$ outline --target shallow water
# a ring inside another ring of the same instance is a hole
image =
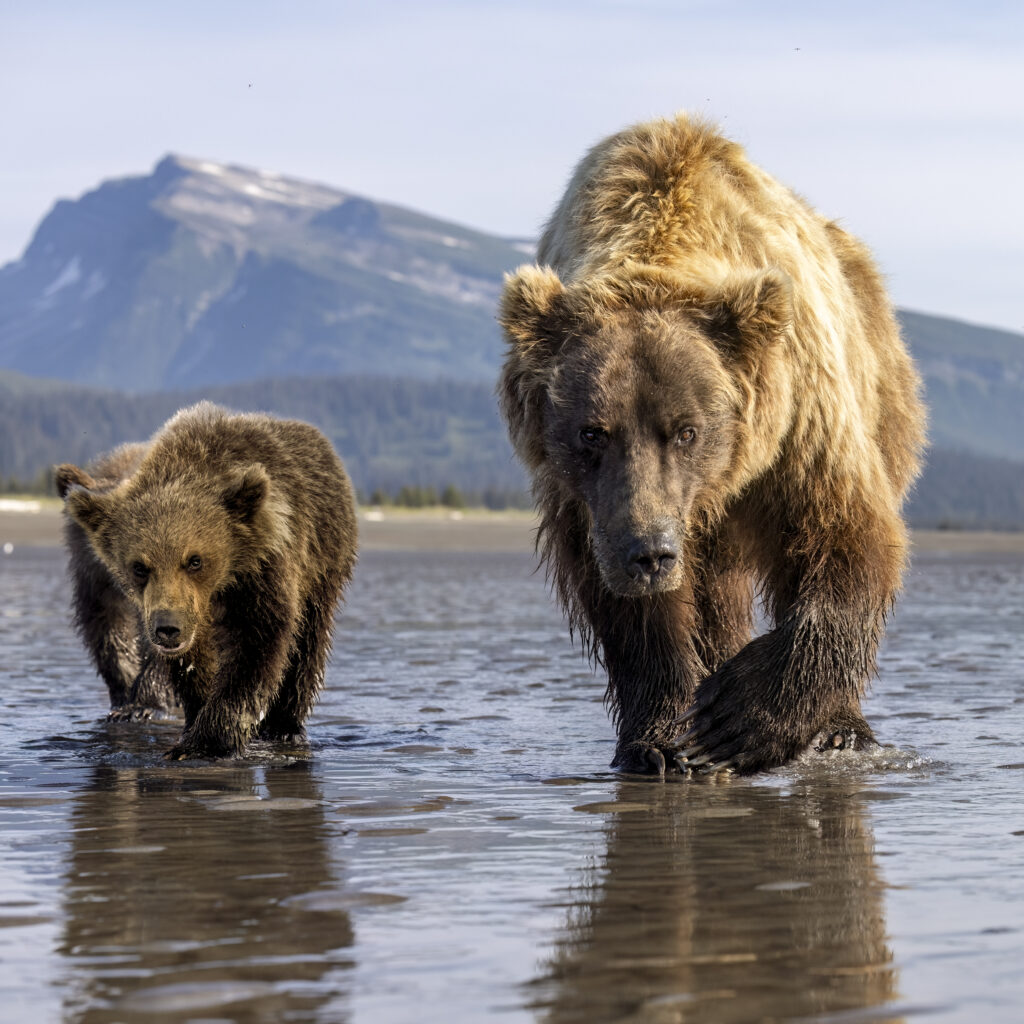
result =
[[[13,1021],[478,1022],[885,1021],[1019,1021],[1024,1007],[1024,557],[925,555],[917,559],[889,632],[867,713],[887,747],[871,757],[840,752],[753,779],[651,781],[617,777],[605,769],[614,746],[599,681],[580,658],[527,555],[366,553],[341,621],[326,692],[309,725],[309,748],[258,747],[231,764],[179,765],[160,759],[176,733],[175,723],[106,724],[104,690],[69,627],[61,552],[23,549],[0,559],[0,1019]]]

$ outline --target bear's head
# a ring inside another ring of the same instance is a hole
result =
[[[68,516],[82,528],[93,550],[139,610],[145,633],[156,652],[167,658],[181,657],[209,632],[214,616],[213,601],[244,572],[252,571],[259,558],[265,526],[257,522],[268,502],[270,480],[262,465],[254,464],[237,470],[212,485],[209,478],[133,479],[106,493],[89,488],[89,476],[71,465],[56,469]]]
[[[673,270],[648,266],[627,266],[565,285],[551,269],[527,266],[506,280],[499,317],[509,345],[499,385],[501,404],[516,449],[533,474],[540,501],[581,501],[589,513],[591,546],[605,587],[621,596],[642,596],[679,587],[684,538],[698,517],[712,520],[735,490],[763,369],[792,320],[790,279],[774,268],[713,279],[683,279]]]

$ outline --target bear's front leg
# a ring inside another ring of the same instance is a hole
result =
[[[165,718],[174,714],[179,705],[174,692],[167,663],[149,649],[140,654],[141,668],[132,685],[126,702],[112,708],[107,717],[108,721],[131,722]]]
[[[825,655],[835,642],[822,638],[796,637],[799,627],[793,621],[749,643],[742,651],[698,685],[695,700],[680,717],[676,725],[683,730],[671,746],[687,767],[752,772],[786,763],[807,747],[817,730],[814,725],[822,705],[811,697],[804,673],[795,663],[813,647]],[[831,703],[829,694],[822,703]]]
[[[180,741],[165,756],[171,760],[222,758],[242,753],[279,693],[288,661],[296,615],[287,594],[262,591],[229,595],[213,637],[189,662],[180,661],[174,669],[174,683],[184,706],[186,722]]]
[[[874,742],[860,711],[859,700],[874,670],[875,657],[886,613],[892,602],[902,565],[901,531],[894,529],[888,533],[846,533],[847,543],[805,559],[792,558],[768,584],[777,627],[752,641],[700,684],[693,702],[679,719],[680,732],[672,748],[688,767],[753,772],[785,764],[823,736],[834,745],[835,734],[855,745]],[[888,544],[871,543],[881,535],[890,539]]]
[[[702,668],[693,643],[692,602],[684,600],[679,593],[667,593],[641,599],[616,598],[606,594],[601,602],[601,613],[593,618],[594,630],[608,674],[608,696],[617,728],[617,747],[611,766],[625,772],[664,774],[677,768],[673,753],[673,740],[678,730],[674,723],[692,699]]]

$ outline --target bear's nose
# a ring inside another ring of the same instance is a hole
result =
[[[170,646],[176,644],[180,635],[180,630],[177,626],[167,625],[158,627],[155,632],[158,640],[165,645]]]
[[[674,537],[667,533],[660,533],[650,537],[637,539],[631,547],[628,553],[627,569],[631,577],[636,580],[646,577],[652,580],[660,574],[667,574],[673,567],[678,557],[678,546]]]
[[[179,642],[180,636],[180,628],[171,616],[165,613],[158,613],[154,618],[154,635],[156,642],[163,646],[170,647],[176,646]]]

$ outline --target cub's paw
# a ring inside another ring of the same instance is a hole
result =
[[[257,730],[257,737],[262,740],[287,744],[306,744],[307,736],[304,726],[294,722],[275,722],[265,718]]]
[[[163,755],[164,759],[172,761],[197,760],[217,760],[235,756],[235,751],[221,744],[202,744],[188,741],[184,740],[175,745]]]
[[[281,734],[277,734],[261,737],[278,744],[297,746],[303,746],[308,745],[308,737],[304,728],[300,730]]]
[[[178,717],[172,710],[162,706],[156,706],[134,702],[129,703],[113,708],[108,712],[107,720],[113,722],[134,722],[165,721]]]
[[[190,730],[186,730],[177,744],[164,754],[164,758],[168,760],[214,760],[234,756],[239,748],[233,746],[222,737],[206,735]]]
[[[200,708],[192,721],[186,725],[177,744],[164,756],[171,760],[198,759],[211,760],[235,756],[243,750],[249,737],[248,731],[240,724],[239,716],[215,704],[207,704]]]
[[[619,745],[610,767],[625,773],[665,776],[666,772],[676,771],[675,762],[670,758],[667,762],[665,754],[658,746],[644,741],[635,741]]]
[[[131,703],[112,708],[107,715],[107,721],[114,722],[130,722],[147,721],[153,718],[156,709]]]
[[[205,755],[183,744],[177,744],[163,754],[164,760],[175,761],[195,760],[206,759]]]

